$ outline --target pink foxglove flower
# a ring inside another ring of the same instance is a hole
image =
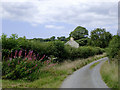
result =
[[[8,58],[10,59],[11,62],[12,60],[12,58]]]
[[[39,56],[39,54],[37,54],[37,59]]]
[[[36,63],[36,68],[38,66]]]
[[[50,59],[52,58],[48,57],[49,60],[52,60]]]
[[[30,55],[31,51],[29,49],[28,57]]]
[[[49,62],[51,61],[47,60],[47,64],[51,63]]]
[[[20,63],[18,59],[18,65]]]
[[[39,60],[43,60],[45,56],[44,54],[44,56]]]
[[[34,60],[36,60],[36,57],[34,57]]]
[[[28,58],[28,60],[32,60],[32,58]]]
[[[20,50],[19,52],[19,56],[20,58],[22,54],[22,50]]]
[[[30,53],[30,57],[32,57],[33,51],[33,49]]]
[[[27,51],[25,49],[25,56],[26,58]]]
[[[16,58],[17,54],[18,51],[16,49],[14,58]]]

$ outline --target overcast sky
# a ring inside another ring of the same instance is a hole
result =
[[[25,36],[28,38],[48,38],[52,36],[56,36],[56,37],[60,36],[64,36],[68,37],[70,32],[74,30],[77,26],[82,26],[86,28],[89,32],[90,34],[90,31],[95,29],[96,28],[106,28],[106,31],[108,31],[114,35],[117,33],[118,27],[118,0],[20,0],[18,3],[18,0],[2,0],[1,3],[2,4],[0,8],[0,18],[2,15],[2,33],[4,33],[8,35],[8,36],[14,33],[18,34],[18,36]]]

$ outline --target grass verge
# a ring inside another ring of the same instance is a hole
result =
[[[30,82],[23,80],[2,80],[2,87],[5,88],[59,88],[61,85],[63,81],[67,76],[71,74],[75,71],[88,64],[91,62],[92,62],[101,58],[105,57],[105,54],[101,54],[103,55],[98,55],[91,57],[90,57],[86,59],[78,59],[74,61],[68,60],[67,60],[60,64],[58,64],[52,67],[43,67],[40,69],[41,73],[39,79],[32,82]]]
[[[90,69],[94,68],[94,67],[100,63],[101,62],[97,62],[93,64],[90,66]]]
[[[118,64],[117,64],[114,62],[112,61],[109,65],[108,62],[107,61],[104,63],[103,64],[100,71],[103,81],[107,84],[108,87],[113,88],[118,88]]]

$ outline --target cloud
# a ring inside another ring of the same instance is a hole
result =
[[[51,23],[55,23],[62,22],[68,24],[80,25],[90,27],[95,27],[99,26],[104,27],[108,25],[115,26],[113,25],[117,24],[117,4],[118,0],[97,0],[59,0],[21,0],[20,2],[13,0],[2,0],[2,8],[3,12],[2,14],[3,18],[5,18],[13,20],[18,20],[28,22],[32,24],[33,25]],[[50,25],[47,25],[44,27],[49,28],[62,28]]]
[[[20,1],[16,0],[1,0],[1,2],[25,2],[29,0],[18,0]]]
[[[75,0],[75,1],[74,0],[65,0],[65,1],[68,1],[73,3],[73,2],[108,2],[109,1],[109,2],[118,2],[119,0]],[[1,0],[1,2],[28,2],[29,1],[29,2],[33,2],[33,1],[47,1],[47,0],[20,0],[18,1],[18,0]],[[49,0],[49,1],[53,1],[53,0]],[[62,1],[60,0],[60,1]],[[59,1],[59,0],[58,1]]]
[[[54,29],[63,29],[64,27],[63,26],[59,26],[51,25],[45,25],[45,28]]]

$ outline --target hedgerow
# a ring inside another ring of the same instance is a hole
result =
[[[18,38],[17,35],[14,34],[8,38],[7,36],[3,34],[2,37],[2,58],[3,62],[2,67],[2,78],[7,79],[13,79],[11,80],[20,79],[24,79],[32,81],[38,78],[39,78],[40,71],[39,71],[41,67],[45,65],[52,66],[56,64],[58,61],[58,63],[68,59],[73,60],[74,60],[77,58],[88,58],[89,56],[93,56],[98,54],[102,54],[104,51],[104,50],[98,47],[84,46],[78,47],[80,48],[75,48],[68,45],[65,45],[65,43],[61,41],[42,42],[41,42],[33,40],[29,40],[24,37],[22,38],[23,37]]]
[[[115,58],[117,56],[120,49],[120,36],[116,35],[116,37],[115,35],[111,41],[110,40],[109,46],[106,51],[107,51],[107,54],[109,58]]]

